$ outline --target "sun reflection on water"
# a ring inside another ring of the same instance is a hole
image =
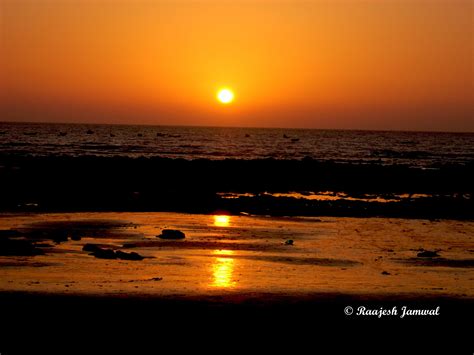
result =
[[[214,225],[220,227],[228,227],[230,224],[230,216],[226,215],[215,215],[214,217],[213,215],[214,221]]]
[[[212,266],[213,272],[213,279],[211,285],[215,287],[226,288],[235,286],[235,282],[233,279],[234,263],[234,259],[228,256],[233,255],[233,251],[229,250],[216,250],[212,252],[217,256],[221,255],[226,257],[216,257],[214,262]]]

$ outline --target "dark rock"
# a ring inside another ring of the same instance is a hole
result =
[[[134,260],[142,260],[145,258],[139,254],[135,252],[131,252],[129,253],[121,251],[120,250],[116,251],[109,249],[102,248],[95,244],[85,244],[81,250],[91,252],[91,254],[97,258],[106,259],[111,259]]]
[[[99,248],[99,249],[91,254],[97,258],[106,259],[117,259],[117,255],[116,254],[112,249],[105,249]]]
[[[385,271],[384,271],[380,274],[385,275],[391,275],[389,272]]]
[[[76,233],[72,233],[70,237],[71,240],[74,241],[80,241],[81,239],[80,235],[79,235]]]
[[[419,257],[425,257],[429,258],[436,257],[440,257],[440,256],[437,251],[430,251],[426,250],[421,252],[420,252],[416,255]]]
[[[285,245],[294,245],[294,241],[290,239],[285,241]]]
[[[19,239],[0,238],[0,255],[5,256],[32,256],[45,254],[42,250],[35,247],[31,241]]]
[[[86,131],[86,133],[90,135],[94,133],[93,131],[89,129],[89,130]]]
[[[48,235],[49,233],[49,239],[50,239],[56,243],[59,244],[62,242],[64,242],[68,241],[68,234],[66,231],[58,230],[52,230],[47,233]]]
[[[98,245],[94,244],[93,244],[88,243],[84,245],[82,249],[84,251],[90,252],[94,252],[101,249]]]
[[[131,252],[129,253],[118,250],[115,253],[117,257],[118,258],[124,260],[142,260],[145,258],[139,254],[135,252]]]
[[[148,280],[152,281],[160,281],[164,278],[160,277],[155,277]]]
[[[164,239],[183,239],[185,238],[185,234],[182,232],[178,230],[167,229],[163,229],[161,235],[158,236],[159,238]]]

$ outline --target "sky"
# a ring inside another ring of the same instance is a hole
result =
[[[121,123],[170,125],[237,126],[397,130],[474,131],[474,2],[470,0],[222,0],[218,1],[202,0],[0,0],[0,121]],[[233,90],[236,99],[230,104],[224,106],[216,100],[216,92],[224,86]]]

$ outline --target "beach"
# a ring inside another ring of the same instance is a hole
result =
[[[229,335],[216,324],[226,324],[226,329],[242,332],[242,323],[252,335],[283,332],[287,335],[309,336],[313,329],[305,321],[329,324],[336,322],[368,322],[376,330],[375,321],[404,321],[403,326],[416,328],[416,321],[424,321],[423,331],[433,334],[450,324],[455,327],[471,317],[474,300],[474,225],[473,221],[380,218],[225,216],[151,212],[98,213],[82,213],[20,214],[1,214],[0,229],[10,233],[10,239],[28,240],[40,251],[33,256],[18,255],[0,256],[0,299],[5,308],[3,334],[17,339],[16,325],[36,337],[43,337],[53,329],[59,336],[67,338],[87,324],[89,330],[114,336],[125,326],[131,336],[149,336],[156,331],[177,338],[175,330],[187,324],[185,334],[202,337],[205,329],[221,336]],[[86,245],[128,253],[134,252],[145,258],[139,260],[105,259],[84,249]],[[181,230],[185,235],[185,239],[169,240],[159,238],[163,229]],[[416,310],[438,310],[438,314],[402,316],[403,307]],[[397,309],[397,315],[357,314],[361,306],[376,312]],[[425,258],[421,252],[436,251],[437,256]],[[45,329],[36,328],[37,321],[47,325]],[[346,314],[346,307],[352,307],[354,313]],[[153,328],[143,326],[154,319]]]
[[[394,294],[433,295],[472,299],[474,295],[472,287],[474,260],[474,224],[470,221],[439,221],[374,218],[278,218],[255,216],[221,216],[169,213],[62,213],[52,214],[1,215],[1,229],[18,231],[18,238],[32,240],[43,253],[35,256],[1,256],[1,291],[29,292],[88,295],[141,295],[157,297],[205,297],[240,294],[271,294],[280,295],[325,293],[390,295]],[[86,244],[96,244],[104,248],[138,253],[146,258],[142,260],[111,260],[97,258],[82,250]],[[185,233],[185,240],[163,240],[158,237],[163,229],[177,229]],[[435,257],[417,257],[424,250],[436,250],[439,255]],[[62,240],[53,240],[59,235],[65,236]]]

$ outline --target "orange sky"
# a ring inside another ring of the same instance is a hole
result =
[[[70,0],[0,0],[0,121],[41,121],[245,126],[474,131],[473,4],[471,0],[323,0],[319,1],[229,0],[214,1]],[[236,100],[232,105],[222,106],[215,101],[216,90],[224,85],[235,90]]]

